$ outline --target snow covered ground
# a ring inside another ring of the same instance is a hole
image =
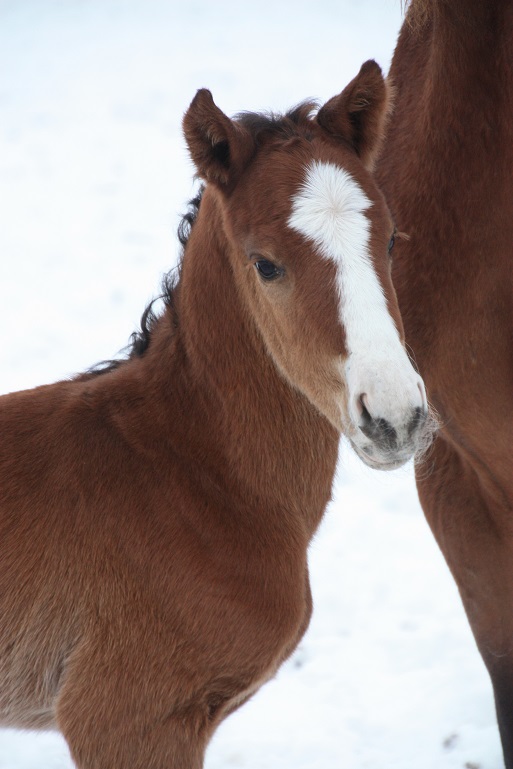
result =
[[[218,105],[230,115],[245,108],[282,110],[311,95],[325,100],[341,90],[366,58],[374,57],[387,69],[401,20],[399,0],[297,0],[293,3],[190,0],[0,0],[0,322],[2,330],[0,390],[4,392],[61,378],[111,356],[125,343],[149,297],[157,291],[161,274],[173,264],[178,251],[175,233],[178,217],[193,191],[192,172],[181,135],[181,117],[198,87],[209,86]],[[271,683],[220,728],[207,754],[206,769],[499,769],[503,766],[490,685],[472,639],[456,591],[418,506],[411,467],[385,476],[367,469],[343,446],[334,500],[310,552],[315,611],[311,627],[296,653]],[[60,736],[0,730],[0,769],[69,769],[72,763]]]

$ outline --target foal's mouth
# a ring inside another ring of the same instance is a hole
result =
[[[388,471],[397,469],[405,465],[408,461],[414,457],[416,452],[413,450],[389,457],[379,457],[373,456],[364,448],[356,445],[352,440],[350,440],[351,446],[359,458],[369,467],[377,470]],[[372,446],[368,448],[372,450]]]

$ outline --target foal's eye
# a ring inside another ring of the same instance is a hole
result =
[[[263,280],[268,281],[272,281],[282,276],[284,272],[283,269],[278,267],[270,261],[265,259],[258,259],[255,263],[255,267],[259,275]]]
[[[391,255],[392,250],[394,246],[396,237],[396,231],[395,229],[390,239],[387,250],[388,250],[388,254]]]

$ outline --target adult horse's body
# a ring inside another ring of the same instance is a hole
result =
[[[359,454],[371,465],[385,468],[400,465],[417,449],[425,431],[426,401],[422,381],[411,365],[401,342],[401,323],[391,282],[387,247],[393,229],[387,208],[369,173],[387,109],[386,90],[379,67],[370,61],[346,89],[310,118],[311,105],[304,105],[282,118],[248,115],[231,122],[214,104],[208,91],[199,91],[183,121],[190,153],[206,185],[184,252],[177,284],[167,290],[165,314],[146,322],[127,360],[66,382],[5,396],[0,401],[0,719],[4,725],[61,729],[80,769],[200,769],[206,744],[217,724],[256,690],[292,651],[308,624],[311,609],[306,550],[330,496],[340,431],[348,435]]]
[[[441,419],[442,429],[434,444],[428,467],[421,468],[417,480],[421,501],[431,527],[456,580],[477,642],[492,679],[507,768],[513,765],[513,415],[513,2],[502,0],[413,0],[396,48],[390,74],[395,90],[395,105],[377,175],[398,227],[410,235],[394,251],[393,277],[405,326],[406,339],[426,380],[428,394]]]

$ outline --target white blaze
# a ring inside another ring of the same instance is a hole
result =
[[[409,395],[409,407],[421,405],[421,394],[418,385],[420,378],[415,374],[400,340],[399,334],[388,309],[384,293],[375,271],[369,250],[370,221],[365,212],[373,206],[359,185],[348,172],[333,164],[313,161],[307,169],[304,183],[293,199],[292,211],[288,223],[290,227],[314,243],[324,257],[333,261],[336,267],[340,320],[345,330],[348,358],[345,368],[346,381],[353,399],[349,406],[351,416],[356,424],[359,416],[356,398],[365,393],[373,405],[374,416],[393,417],[400,418],[399,413],[405,405],[403,396]]]

